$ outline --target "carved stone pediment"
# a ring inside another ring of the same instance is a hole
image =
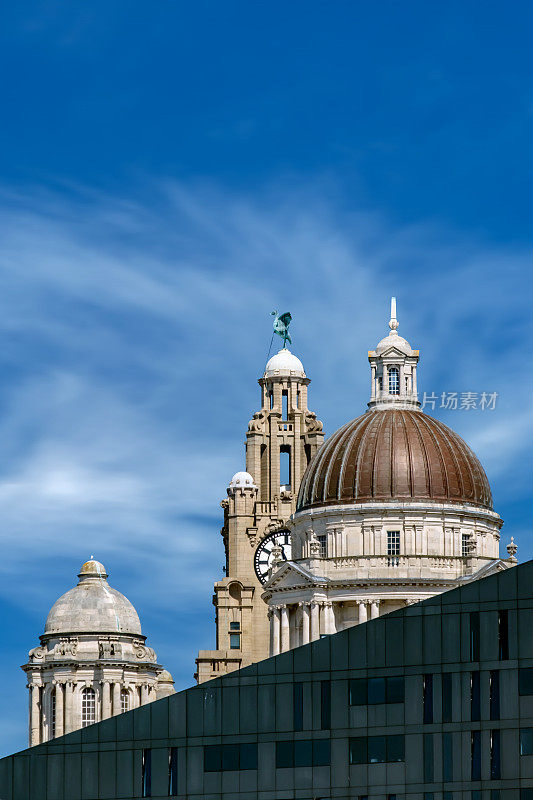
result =
[[[275,590],[288,588],[307,586],[322,586],[330,581],[327,577],[316,576],[308,570],[303,567],[292,562],[283,562],[272,576],[264,585],[264,590]]]

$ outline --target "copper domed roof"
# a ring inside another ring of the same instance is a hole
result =
[[[478,459],[462,438],[441,422],[418,410],[395,409],[371,410],[340,428],[318,451],[305,472],[298,497],[297,510],[321,506],[369,502],[406,501],[427,501],[476,505],[492,509],[492,497],[487,477]]]

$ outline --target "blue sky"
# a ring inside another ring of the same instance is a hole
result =
[[[20,665],[41,632],[48,609],[73,584],[80,565],[93,552],[108,568],[111,583],[135,603],[150,642],[181,688],[191,684],[196,650],[214,645],[212,582],[222,574],[221,499],[232,473],[243,467],[245,426],[260,402],[257,383],[268,352],[272,308],[292,311],[294,348],[312,379],[309,401],[329,432],[364,410],[370,385],[366,353],[387,331],[389,295],[397,295],[400,332],[421,350],[420,391],[497,391],[495,411],[434,411],[468,440],[487,468],[497,510],[504,517],[503,544],[514,534],[521,559],[533,556],[530,520],[533,415],[531,357],[533,68],[529,36],[533,14],[528,4],[395,2],[131,3],[23,2],[3,9],[0,30],[1,105],[0,146],[0,607],[2,626],[0,753],[25,747],[27,696]]]

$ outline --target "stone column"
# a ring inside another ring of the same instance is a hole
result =
[[[370,618],[373,619],[379,617],[379,607],[380,601],[378,600],[372,600],[370,606]]]
[[[270,606],[267,613],[269,624],[269,654],[271,657],[274,653],[274,617],[273,610]]]
[[[65,685],[59,682],[55,684],[55,737],[59,737],[63,735],[64,731],[64,691]]]
[[[290,649],[290,638],[289,617],[289,613],[287,605],[282,605],[280,610],[281,620],[281,652],[285,652]]]
[[[416,365],[413,365],[412,370],[412,390],[414,395],[417,395],[417,369]]]
[[[367,620],[367,606],[365,601],[356,601],[358,602],[359,612],[359,624],[361,623],[365,623]]]
[[[113,682],[113,698],[112,696],[113,712],[112,710],[113,716],[121,713],[121,686],[120,682]]]
[[[308,603],[301,603],[302,615],[302,645],[309,643],[310,639],[310,608]]]
[[[330,635],[336,632],[333,605],[331,601],[326,601],[324,604],[324,615],[325,633]]]
[[[30,712],[29,729],[30,733],[29,738],[29,743],[31,747],[40,743],[41,725],[40,691],[40,686],[34,684],[29,686],[30,694]]]
[[[272,646],[271,655],[273,656],[279,654],[280,650],[280,612],[279,607],[275,606],[272,608],[271,625],[271,636]]]
[[[72,682],[67,682],[64,687],[65,691],[64,702],[65,707],[64,712],[65,719],[64,730],[65,734],[71,732],[75,729],[73,722],[73,694],[74,688]]]
[[[383,394],[384,395],[388,395],[389,393],[388,378],[388,369],[387,365],[383,364],[382,371]]]
[[[111,685],[109,681],[102,681],[101,684],[102,701],[101,706],[101,719],[107,719],[111,717]]]
[[[149,688],[148,684],[142,684],[141,687],[141,705],[145,705],[150,702],[149,699]]]
[[[376,397],[376,367],[373,363],[371,366],[371,400],[374,400]]]
[[[320,635],[319,622],[319,604],[315,601],[310,602],[310,638],[312,642],[318,639]]]

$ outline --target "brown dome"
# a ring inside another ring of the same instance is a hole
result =
[[[344,425],[320,448],[305,472],[298,497],[297,510],[328,505],[392,501],[428,501],[450,503],[467,503],[492,509],[492,497],[487,477],[477,457],[461,438],[447,426],[419,410],[381,409],[368,412]]]

